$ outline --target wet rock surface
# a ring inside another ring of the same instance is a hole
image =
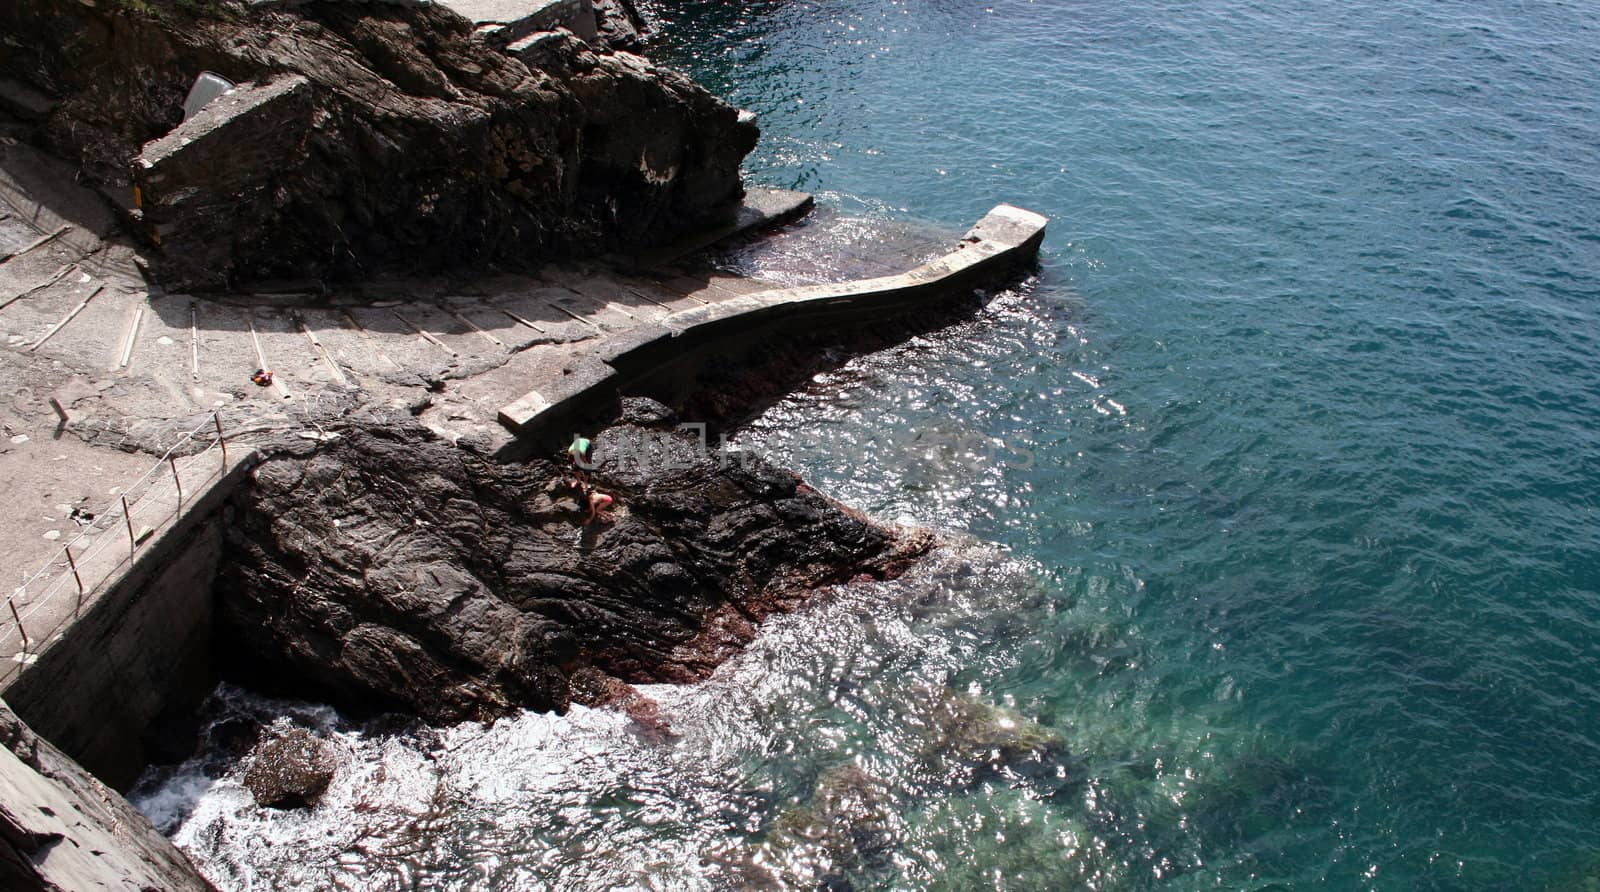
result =
[[[591,667],[584,667],[574,672],[570,678],[572,702],[596,708],[610,708],[621,712],[633,720],[633,727],[644,739],[657,743],[666,743],[678,737],[662,714],[660,704],[631,685]]]
[[[610,515],[586,523],[586,498],[565,462],[542,456],[524,459],[491,458],[453,447],[420,427],[385,425],[347,430],[337,441],[297,444],[256,470],[253,485],[230,502],[234,517],[217,586],[217,619],[223,669],[255,688],[317,698],[363,713],[397,708],[435,722],[494,717],[522,707],[563,710],[573,698],[572,675],[588,666],[628,683],[696,681],[752,637],[761,618],[805,601],[815,587],[856,578],[894,576],[932,544],[927,533],[889,530],[814,491],[791,473],[754,458],[726,463],[675,427],[621,423],[595,434],[590,486],[616,499]],[[661,416],[635,404],[633,417]]]
[[[942,685],[928,684],[892,689],[899,713],[911,739],[907,752],[917,770],[890,780],[850,761],[820,772],[809,794],[779,814],[767,830],[762,848],[768,856],[731,859],[726,868],[748,887],[853,889],[852,877],[870,876],[882,870],[909,832],[907,818],[921,802],[959,790],[979,789],[986,778],[1012,784],[1043,777],[1065,778],[1065,741],[1061,735],[1012,709]]]
[[[248,756],[249,765],[242,780],[259,806],[286,809],[310,806],[316,803],[333,779],[335,772],[335,760],[327,743],[301,728],[291,728],[274,734],[257,745]]]
[[[730,212],[741,193],[738,164],[755,143],[757,128],[690,80],[628,53],[560,35],[532,66],[475,38],[469,21],[441,6],[379,3],[258,4],[169,2],[88,4],[21,0],[0,7],[0,31],[17,37],[0,50],[0,75],[45,97],[49,112],[31,125],[38,139],[104,187],[140,186],[132,224],[149,245],[164,283],[197,288],[274,277],[352,277],[383,269],[411,272],[490,263],[518,265],[655,244]],[[283,99],[253,106],[239,126],[182,120],[184,97],[201,71],[212,71],[248,89],[280,89]],[[134,163],[149,143],[173,135],[202,137]],[[611,27],[619,44],[632,46],[625,29]]]

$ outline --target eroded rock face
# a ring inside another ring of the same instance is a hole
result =
[[[752,636],[761,617],[800,604],[817,585],[898,573],[930,544],[927,534],[891,531],[821,495],[788,472],[757,460],[724,466],[672,428],[622,423],[595,435],[593,485],[617,500],[610,519],[584,524],[583,498],[564,461],[501,461],[456,449],[420,428],[386,426],[348,431],[340,439],[269,460],[256,471],[254,485],[233,500],[234,521],[217,586],[219,661],[251,685],[324,699],[358,711],[401,709],[435,722],[496,716],[518,707],[564,710],[572,696],[570,677],[587,666],[631,683],[699,680]]]
[[[601,40],[607,45],[632,52],[642,51],[649,35],[648,25],[640,14],[633,0],[594,0],[593,5]]]
[[[52,147],[101,183],[139,185],[143,204],[135,228],[157,249],[162,279],[173,286],[214,287],[242,278],[361,275],[379,268],[414,272],[485,263],[522,264],[653,244],[724,213],[742,193],[738,163],[755,144],[756,127],[690,80],[631,54],[565,41],[532,67],[473,38],[468,21],[440,6],[319,2],[267,5],[234,2],[62,3],[52,0],[13,0],[0,7],[0,71],[57,103],[40,125]],[[184,96],[198,74],[207,69],[245,86],[305,82],[237,128],[211,128],[187,150],[205,154],[204,163],[186,163],[182,152],[140,153],[181,124]]]
[[[286,809],[314,805],[335,777],[336,763],[328,744],[302,728],[290,728],[274,735],[257,745],[248,757],[249,761],[243,780],[258,805],[271,808]]]

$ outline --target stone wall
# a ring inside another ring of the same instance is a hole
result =
[[[3,693],[14,710],[38,732],[108,784],[126,789],[147,763],[152,731],[162,719],[191,711],[216,684],[212,668],[212,588],[222,550],[224,518],[214,509],[210,515],[200,514],[146,543],[138,561],[120,580],[87,604],[85,610]]]

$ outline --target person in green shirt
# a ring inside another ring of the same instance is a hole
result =
[[[572,442],[567,450],[572,466],[575,480],[581,488],[588,484],[588,474],[590,457],[591,441],[579,434],[575,434]]]

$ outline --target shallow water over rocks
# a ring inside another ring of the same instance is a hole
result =
[[[703,684],[642,686],[673,735],[665,740],[620,712],[576,707],[566,716],[524,712],[487,725],[469,723],[438,730],[395,719],[353,723],[326,707],[266,699],[224,685],[206,708],[213,729],[244,721],[289,723],[326,736],[338,769],[317,807],[290,813],[257,806],[242,781],[247,762],[219,746],[180,766],[149,772],[132,798],[225,888],[614,888],[719,888],[752,881],[800,888],[826,876],[869,878],[892,868],[918,814],[949,797],[1004,795],[1037,802],[1075,785],[1062,735],[1030,714],[1032,705],[987,694],[972,675],[975,666],[1006,664],[1015,648],[991,649],[992,641],[1018,640],[1011,609],[1047,600],[1035,571],[977,544],[947,547],[898,581],[837,586],[795,614],[770,619],[755,642]]]

